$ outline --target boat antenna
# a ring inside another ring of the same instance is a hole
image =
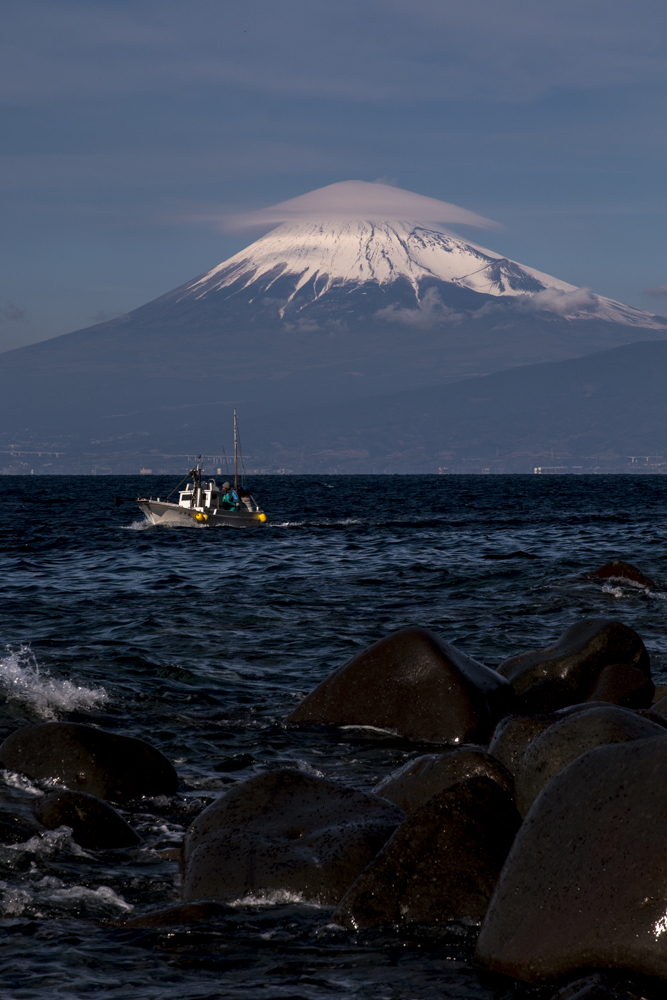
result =
[[[238,442],[237,419],[236,409],[234,409],[234,478],[235,490],[238,490]]]
[[[228,457],[227,457],[224,445],[223,444],[222,448],[224,459],[225,460],[226,478],[228,479],[229,476]]]

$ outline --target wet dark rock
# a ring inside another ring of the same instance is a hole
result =
[[[605,745],[645,739],[664,734],[659,726],[627,709],[612,705],[593,706],[588,710],[567,715],[552,724],[530,744],[516,765],[514,777],[516,803],[520,813],[525,816],[541,790],[573,760],[590,750]]]
[[[513,775],[519,760],[532,742],[551,725],[570,715],[589,710],[596,706],[589,702],[566,707],[555,712],[516,716],[507,716],[498,723],[487,751],[501,763]]]
[[[489,777],[474,777],[458,783],[439,793],[409,816],[378,855],[360,876],[341,901],[332,918],[334,922],[357,929],[386,924],[435,923],[450,920],[478,922],[483,918],[503,864],[521,821],[510,795]]]
[[[664,831],[667,812],[667,737],[663,733],[655,738],[602,747],[576,759],[548,785],[534,804],[517,835],[498,882],[478,939],[476,958],[481,965],[496,972],[534,983],[558,979],[582,969],[614,969],[667,980],[667,838]]]
[[[68,788],[113,801],[124,802],[145,796],[172,795],[177,791],[178,779],[174,768],[162,753],[142,740],[110,733],[77,723],[46,723],[20,729],[10,735],[0,746],[0,766],[26,775],[33,780],[56,780]]]
[[[516,716],[512,715],[506,717],[499,722],[495,730],[488,749],[490,754],[496,759],[509,771],[513,773],[517,763],[531,742],[539,736],[552,723],[553,719],[551,715],[536,715]]]
[[[391,731],[406,739],[435,743],[487,742],[495,724],[512,706],[512,687],[495,671],[474,660],[426,629],[413,627],[401,630],[381,640],[357,655],[333,672],[287,717],[286,723],[299,724],[369,726]]]
[[[482,747],[470,745],[461,747],[443,754],[432,754],[421,756],[407,763],[381,781],[372,791],[393,802],[407,813],[412,812],[430,800],[433,796],[460,781],[476,776],[485,776],[494,781],[510,795],[513,791],[513,781],[511,775],[504,766]]]
[[[81,847],[100,850],[135,846],[140,842],[140,838],[118,812],[105,802],[89,794],[67,790],[58,790],[37,799],[34,806],[35,815],[45,828],[52,830],[64,825],[72,828],[72,837]]]
[[[602,579],[606,579],[627,580],[649,589],[655,589],[655,584],[638,569],[634,566],[621,560],[615,559],[597,569],[586,574],[589,578]]]
[[[653,707],[650,709],[638,709],[634,710],[636,715],[640,717],[648,720],[663,728],[667,728],[667,717],[660,712],[654,711]]]
[[[122,926],[132,928],[171,927],[202,923],[227,916],[230,912],[230,905],[214,900],[199,900],[185,903],[181,902],[146,911],[122,921]]]
[[[650,678],[650,666],[648,654],[640,637],[634,630],[619,622],[606,619],[588,619],[576,623],[564,632],[553,646],[520,654],[505,661],[499,668],[499,673],[511,681],[517,696],[516,702],[518,710],[524,713],[549,712],[586,699],[603,669],[609,665],[623,663],[633,666]]]
[[[642,670],[624,663],[609,665],[602,670],[587,701],[601,701],[631,708],[648,708],[652,703],[655,687],[651,680]]]
[[[36,818],[33,808],[35,796],[17,789],[3,788],[0,791],[0,843],[7,845],[26,842],[34,835],[44,830],[44,826]]]
[[[322,904],[335,904],[386,842],[405,815],[398,807],[378,796],[351,789],[330,780],[291,768],[257,775],[237,785],[205,809],[188,830],[183,845],[184,867],[182,897],[186,900],[215,896],[230,898],[288,893]]]
[[[652,712],[663,716],[667,716],[667,695],[657,702],[656,702],[651,705],[651,710]]]

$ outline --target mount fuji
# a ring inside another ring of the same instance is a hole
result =
[[[381,394],[441,384],[520,365],[571,358],[633,342],[667,338],[667,320],[572,285],[489,250],[444,228],[451,223],[489,228],[493,224],[463,209],[381,184],[343,182],[261,212],[248,222],[277,226],[246,249],[180,287],[118,319],[3,354],[0,359],[0,404],[6,453],[15,454],[17,449],[86,454],[79,467],[88,472],[91,464],[115,471],[133,471],[138,461],[172,466],[166,456],[219,451],[231,406],[264,418],[269,436],[272,417],[281,412],[327,404],[340,405]]]

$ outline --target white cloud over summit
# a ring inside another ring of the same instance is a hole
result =
[[[273,224],[310,219],[332,220],[337,219],[363,219],[381,222],[396,220],[407,220],[433,224],[460,224],[486,229],[501,229],[502,225],[459,206],[402,189],[380,181],[371,182],[350,180],[332,184],[264,209],[227,217],[226,224],[234,228]]]

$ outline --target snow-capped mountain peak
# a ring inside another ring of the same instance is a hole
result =
[[[444,302],[448,285],[498,299],[515,299],[521,308],[533,308],[563,316],[594,317],[630,325],[654,328],[665,325],[650,313],[618,303],[524,265],[446,231],[410,221],[384,221],[335,218],[327,221],[301,220],[284,223],[184,288],[183,297],[201,297],[233,287],[235,293],[252,292],[259,283],[263,295],[270,295],[272,286],[288,277],[292,278],[285,306],[308,287],[307,303],[319,300],[333,289],[370,283],[388,288],[400,279],[412,287],[418,309],[423,286],[442,282]]]

